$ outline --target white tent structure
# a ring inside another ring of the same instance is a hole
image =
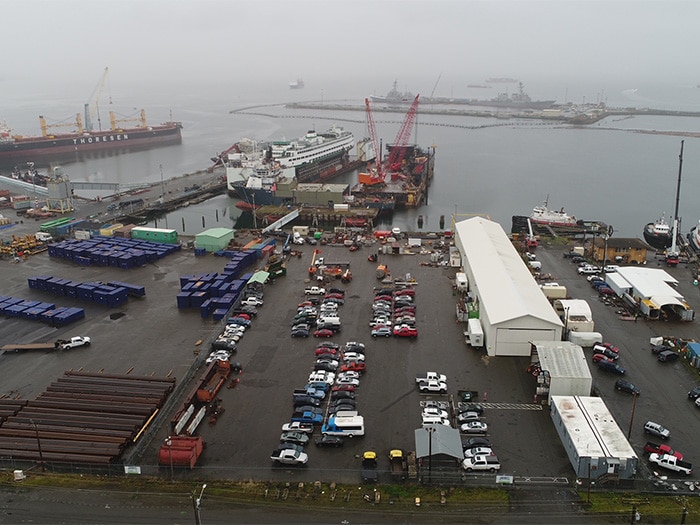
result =
[[[474,217],[457,223],[455,243],[460,251],[464,270],[468,277],[471,291],[479,308],[479,316],[484,330],[485,346],[489,356],[530,356],[530,341],[561,341],[563,324],[542,292],[525,263],[500,225],[482,217]]]

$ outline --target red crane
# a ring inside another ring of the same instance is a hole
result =
[[[386,163],[386,169],[394,172],[399,171],[403,160],[406,154],[408,142],[412,132],[412,128],[415,121],[420,95],[416,95],[415,99],[406,115],[401,127],[393,144],[391,150],[389,157]]]
[[[365,100],[366,110],[366,115],[370,136],[374,150],[375,156],[376,173],[371,173],[371,177],[366,181],[370,184],[375,184],[383,182],[384,178],[384,175],[382,167],[381,154],[381,147],[380,147],[372,114],[370,106],[370,101],[367,97]]]

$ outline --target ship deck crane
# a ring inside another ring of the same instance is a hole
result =
[[[47,124],[44,116],[39,116],[40,126],[41,131],[43,137],[49,137],[48,129],[52,128],[67,127],[73,127],[77,133],[82,134],[83,132],[83,124],[82,119],[80,113],[77,113],[75,121],[68,122],[64,122],[52,124]]]
[[[138,117],[133,117],[117,119],[114,112],[109,111],[111,131],[117,131],[118,129],[117,123],[121,123],[134,122],[138,123],[137,127],[146,128],[147,124],[145,110],[141,109]]]
[[[101,78],[84,107],[86,130],[91,131],[94,129],[92,120],[95,115],[98,123],[98,130],[101,131],[101,122],[99,110],[99,101],[108,79],[109,68],[105,67]],[[113,103],[110,96],[109,104]],[[93,102],[94,100],[94,108],[91,107]]]

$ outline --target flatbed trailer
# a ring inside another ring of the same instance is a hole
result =
[[[45,351],[59,349],[59,342],[45,342],[43,343],[13,344],[7,344],[0,347],[0,352],[15,352],[35,350]]]

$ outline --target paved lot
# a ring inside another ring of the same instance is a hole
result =
[[[298,302],[302,301],[312,249],[306,246],[303,258],[288,261],[288,275],[265,289],[265,305],[241,343],[237,358],[245,368],[237,388],[221,390],[225,411],[216,425],[199,427],[207,446],[196,475],[248,479],[359,482],[359,458],[364,450],[373,449],[378,453],[380,470],[389,470],[387,455],[391,448],[414,449],[414,429],[420,426],[420,397],[414,385],[414,375],[431,369],[447,374],[450,394],[460,389],[476,390],[498,407],[486,410],[489,435],[502,462],[503,472],[518,476],[573,477],[573,473],[546,410],[526,410],[517,405],[531,405],[535,382],[526,372],[527,358],[491,358],[466,346],[454,314],[455,303],[451,282],[455,270],[420,265],[429,259],[427,255],[381,256],[396,278],[408,272],[418,281],[416,299],[419,336],[415,341],[393,339],[371,340],[368,324],[373,287],[377,286],[373,263],[367,262],[368,247],[353,253],[342,247],[322,247],[327,260],[350,260],[355,280],[347,286],[347,303],[339,309],[344,329],[333,341],[357,340],[367,344],[367,370],[359,389],[359,410],[366,418],[367,436],[346,441],[344,449],[308,449],[310,460],[307,469],[272,468],[268,456],[277,445],[281,425],[290,419],[292,389],[302,387],[313,365],[315,339],[291,339],[288,330]],[[64,353],[17,354],[1,356],[0,381],[3,394],[32,400],[67,369],[182,377],[194,361],[195,343],[217,333],[219,324],[200,318],[198,311],[178,311],[175,300],[179,275],[220,271],[226,260],[211,256],[195,258],[191,251],[183,251],[143,268],[128,270],[77,267],[41,254],[19,264],[3,263],[3,294],[73,305],[65,298],[55,298],[27,287],[26,278],[35,275],[54,275],[81,281],[117,279],[146,286],[147,296],[115,310],[85,303],[86,319],[59,331],[37,323],[15,319],[0,319],[0,343],[40,341],[78,334],[92,336],[94,345]],[[695,323],[679,324],[620,321],[612,308],[600,304],[585,280],[561,256],[560,250],[543,248],[538,251],[539,260],[574,297],[590,299],[597,330],[620,347],[629,378],[642,388],[634,419],[632,440],[638,451],[646,440],[641,428],[645,419],[658,419],[672,430],[671,444],[691,457],[698,426],[697,413],[685,396],[694,380],[682,364],[659,365],[648,351],[648,338],[657,334],[691,336]],[[595,384],[623,430],[627,431],[631,410],[631,397],[613,390],[614,378],[592,368]],[[685,268],[672,269],[691,303],[700,304],[700,297]],[[161,430],[143,460],[144,470],[168,474],[155,466],[155,451],[167,433]]]

